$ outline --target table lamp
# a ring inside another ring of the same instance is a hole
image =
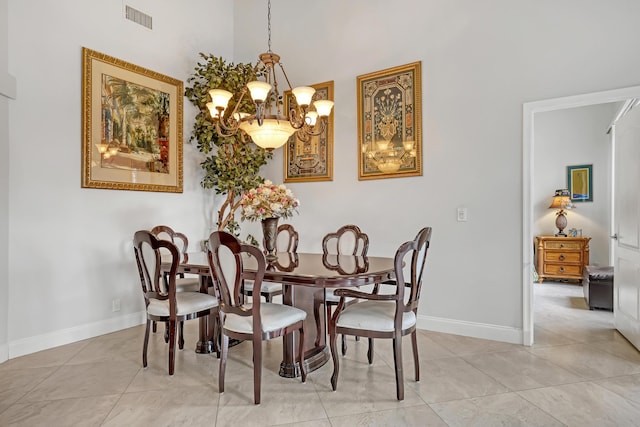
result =
[[[551,209],[560,209],[556,214],[556,226],[559,231],[554,236],[567,236],[563,231],[567,224],[565,209],[570,209],[574,207],[571,202],[570,193],[568,189],[556,189],[551,205],[548,207]]]

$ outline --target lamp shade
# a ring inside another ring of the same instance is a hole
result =
[[[240,128],[248,134],[256,145],[268,150],[272,150],[285,144],[289,138],[296,130],[292,127],[290,122],[286,120],[281,120],[269,118],[264,118],[262,125],[258,124],[257,120],[249,121],[244,121],[240,123]]]
[[[297,104],[303,106],[307,106],[311,104],[311,100],[316,90],[314,88],[306,86],[297,87],[291,90],[294,96],[295,96]]]
[[[252,99],[256,102],[264,102],[266,99],[272,87],[270,83],[259,81],[251,81],[246,85],[250,92]]]
[[[211,96],[212,101],[211,101],[213,109],[215,110],[219,107],[226,110],[229,101],[233,95],[231,92],[221,89],[213,89],[209,91],[210,98]],[[212,108],[208,106],[210,110]]]
[[[317,112],[320,117],[327,117],[329,116],[334,105],[334,102],[329,100],[319,100],[314,102],[314,106]]]
[[[551,205],[548,207],[551,209],[570,209],[574,207],[571,201],[569,189],[556,189]]]

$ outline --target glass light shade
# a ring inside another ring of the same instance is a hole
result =
[[[99,143],[101,144],[96,144],[96,146],[98,150],[99,153],[102,154],[106,153],[108,148],[108,144],[106,143]]]
[[[266,99],[272,87],[270,83],[259,81],[253,81],[246,84],[249,90],[253,101],[264,102]]]
[[[109,153],[113,156],[115,156],[118,152],[118,148],[116,147],[113,147],[109,148]]]
[[[287,120],[268,119],[264,119],[262,125],[258,125],[256,120],[250,121],[252,122],[246,121],[240,123],[239,127],[249,135],[255,144],[265,149],[270,150],[278,148],[286,143],[291,135],[296,131]]]
[[[385,140],[376,142],[376,145],[379,151],[383,151],[388,149],[389,143],[388,141],[383,141]]]
[[[314,106],[317,112],[320,117],[325,117],[329,116],[334,105],[334,102],[329,100],[319,100],[314,102]]]
[[[406,140],[408,141],[403,141],[403,144],[405,151],[409,151],[413,149],[414,143],[414,141],[412,140]]]
[[[306,86],[298,87],[291,90],[296,99],[297,104],[301,106],[306,106],[310,105],[313,96],[316,90],[314,88]]]
[[[206,105],[210,113],[210,114],[213,118],[217,118],[218,116],[218,111],[215,107],[213,103],[214,102],[207,102]],[[225,108],[220,111],[220,117],[224,117]]]
[[[240,121],[245,118],[249,116],[250,116],[250,114],[245,112],[238,112],[234,114],[233,117],[236,121]]]
[[[233,95],[231,92],[221,89],[213,89],[209,91],[210,98],[211,97],[214,110],[215,110],[219,107],[226,109],[229,101]],[[211,107],[210,110],[211,112]]]
[[[314,111],[308,111],[305,117],[305,121],[307,125],[311,126],[315,126],[318,117],[318,113]]]

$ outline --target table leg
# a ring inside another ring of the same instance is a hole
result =
[[[214,323],[213,315],[199,317],[199,339],[196,345],[195,353],[208,354],[214,352],[214,344],[212,339],[213,335],[212,330]],[[208,293],[210,277],[207,275],[200,275],[200,292]]]
[[[307,315],[304,325],[305,334],[304,347],[304,359],[305,367],[308,373],[317,369],[324,365],[330,358],[330,353],[326,344],[325,336],[322,336],[317,347],[315,345],[317,327],[313,312],[313,304],[314,294],[318,291],[318,287],[311,287],[296,285],[288,285],[284,284],[283,303],[289,305],[305,310]],[[296,359],[298,353],[299,337],[298,332],[283,336],[283,361],[281,362],[279,374],[284,377],[293,378],[300,375],[300,367]],[[326,330],[324,309],[320,313],[320,322],[324,322],[322,330]]]

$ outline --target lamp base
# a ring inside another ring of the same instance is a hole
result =
[[[558,232],[554,235],[557,236],[562,236],[566,237],[567,235],[562,231],[566,228],[567,224],[567,221],[564,210],[560,210],[557,214],[556,223],[556,227],[558,228]]]

